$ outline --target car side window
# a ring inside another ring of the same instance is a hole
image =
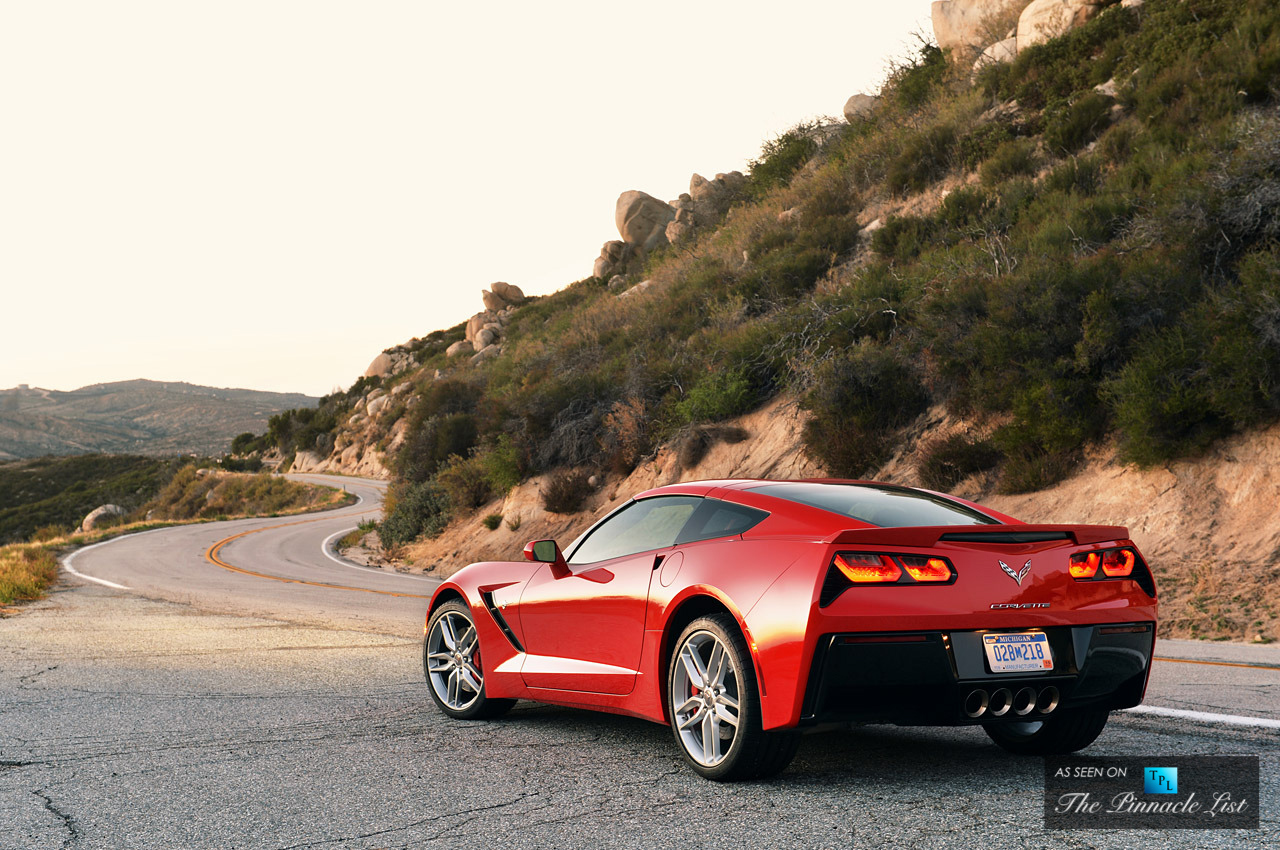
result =
[[[770,514],[764,511],[738,504],[707,498],[703,502],[683,530],[676,542],[681,544],[723,537],[740,535],[756,525]]]
[[[659,496],[635,502],[610,518],[596,528],[574,551],[568,562],[575,565],[593,563],[673,545],[687,522],[702,501],[702,497],[682,496]]]

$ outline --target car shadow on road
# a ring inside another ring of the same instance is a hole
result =
[[[865,779],[881,780],[891,770],[897,781],[933,781],[939,776],[995,770],[1009,773],[1013,764],[1039,774],[1041,760],[1013,757],[998,748],[976,727],[901,727],[885,725],[866,725],[816,731],[803,735],[795,761],[785,774],[789,781],[799,777],[816,783]],[[561,738],[567,736],[618,748],[618,756],[650,749],[655,755],[675,751],[671,731],[667,726],[632,717],[521,701],[502,723],[533,732],[546,730]]]

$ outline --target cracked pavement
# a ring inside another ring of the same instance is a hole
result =
[[[1133,716],[1115,717],[1090,755],[1258,753],[1262,756],[1264,829],[1256,832],[1045,832],[1041,826],[1041,761],[1006,756],[978,730],[874,727],[806,736],[794,764],[774,781],[728,786],[702,781],[682,765],[668,729],[639,720],[521,702],[505,719],[488,722],[450,722],[433,707],[421,677],[419,640],[339,624],[296,623],[202,612],[189,606],[145,599],[95,586],[73,586],[0,623],[0,848],[148,848],[689,847],[728,841],[742,847],[1132,847],[1156,841],[1168,847],[1275,847],[1279,734]]]

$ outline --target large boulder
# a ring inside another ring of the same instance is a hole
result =
[[[855,123],[870,115],[880,99],[873,95],[859,93],[852,96],[845,103],[843,113],[847,122]]]
[[[464,339],[451,344],[446,350],[446,357],[452,357],[459,354],[466,353],[474,353],[475,349],[471,340]],[[402,384],[396,388],[398,389],[402,386],[410,386],[407,384]]]
[[[527,299],[520,287],[504,282],[495,282],[489,287],[493,292],[501,298],[509,305],[514,305],[522,303]]]
[[[95,509],[86,516],[80,526],[80,531],[85,532],[91,531],[125,515],[126,511],[122,507],[112,504],[105,504]]]
[[[600,253],[593,265],[593,276],[602,280],[611,278],[621,267],[629,257],[630,249],[625,242],[618,240],[604,242]]]
[[[519,287],[503,282],[494,282],[488,290],[482,290],[482,298],[486,311],[496,313],[515,305],[522,303],[526,300],[522,291]]]
[[[615,222],[620,235],[625,243],[642,252],[647,252],[666,243],[665,231],[667,223],[675,218],[675,209],[666,203],[638,190],[631,190],[621,194],[616,204]]]
[[[1017,50],[1017,40],[1016,36],[998,42],[986,48],[974,63],[973,70],[976,71],[988,65],[1011,62],[1016,58]]]
[[[474,342],[479,331],[487,325],[495,322],[497,317],[495,313],[491,311],[485,311],[472,316],[468,321],[465,333],[465,338],[467,341]]]
[[[1026,6],[1027,0],[937,0],[932,3],[931,16],[935,39],[939,47],[956,51],[969,51],[969,55],[979,52],[989,45],[993,38],[1000,38],[1005,33],[993,34],[990,29],[1000,16],[1016,7]]]
[[[1034,0],[1022,11],[1017,28],[1017,50],[1021,51],[1062,35],[1094,18],[1105,7],[1113,4],[1117,0],[1099,0],[1093,3],[1082,0]]]
[[[364,376],[381,378],[386,377],[392,373],[395,363],[392,357],[388,353],[384,352],[376,356],[365,371]]]

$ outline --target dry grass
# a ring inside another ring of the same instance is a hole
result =
[[[0,607],[16,602],[37,599],[43,596],[46,588],[57,578],[58,563],[54,554],[45,545],[10,545],[0,549]]]
[[[1219,561],[1211,558],[1198,561],[1153,563],[1160,603],[1160,637],[1211,640],[1226,640],[1270,643],[1280,639],[1280,566],[1238,561]]]

